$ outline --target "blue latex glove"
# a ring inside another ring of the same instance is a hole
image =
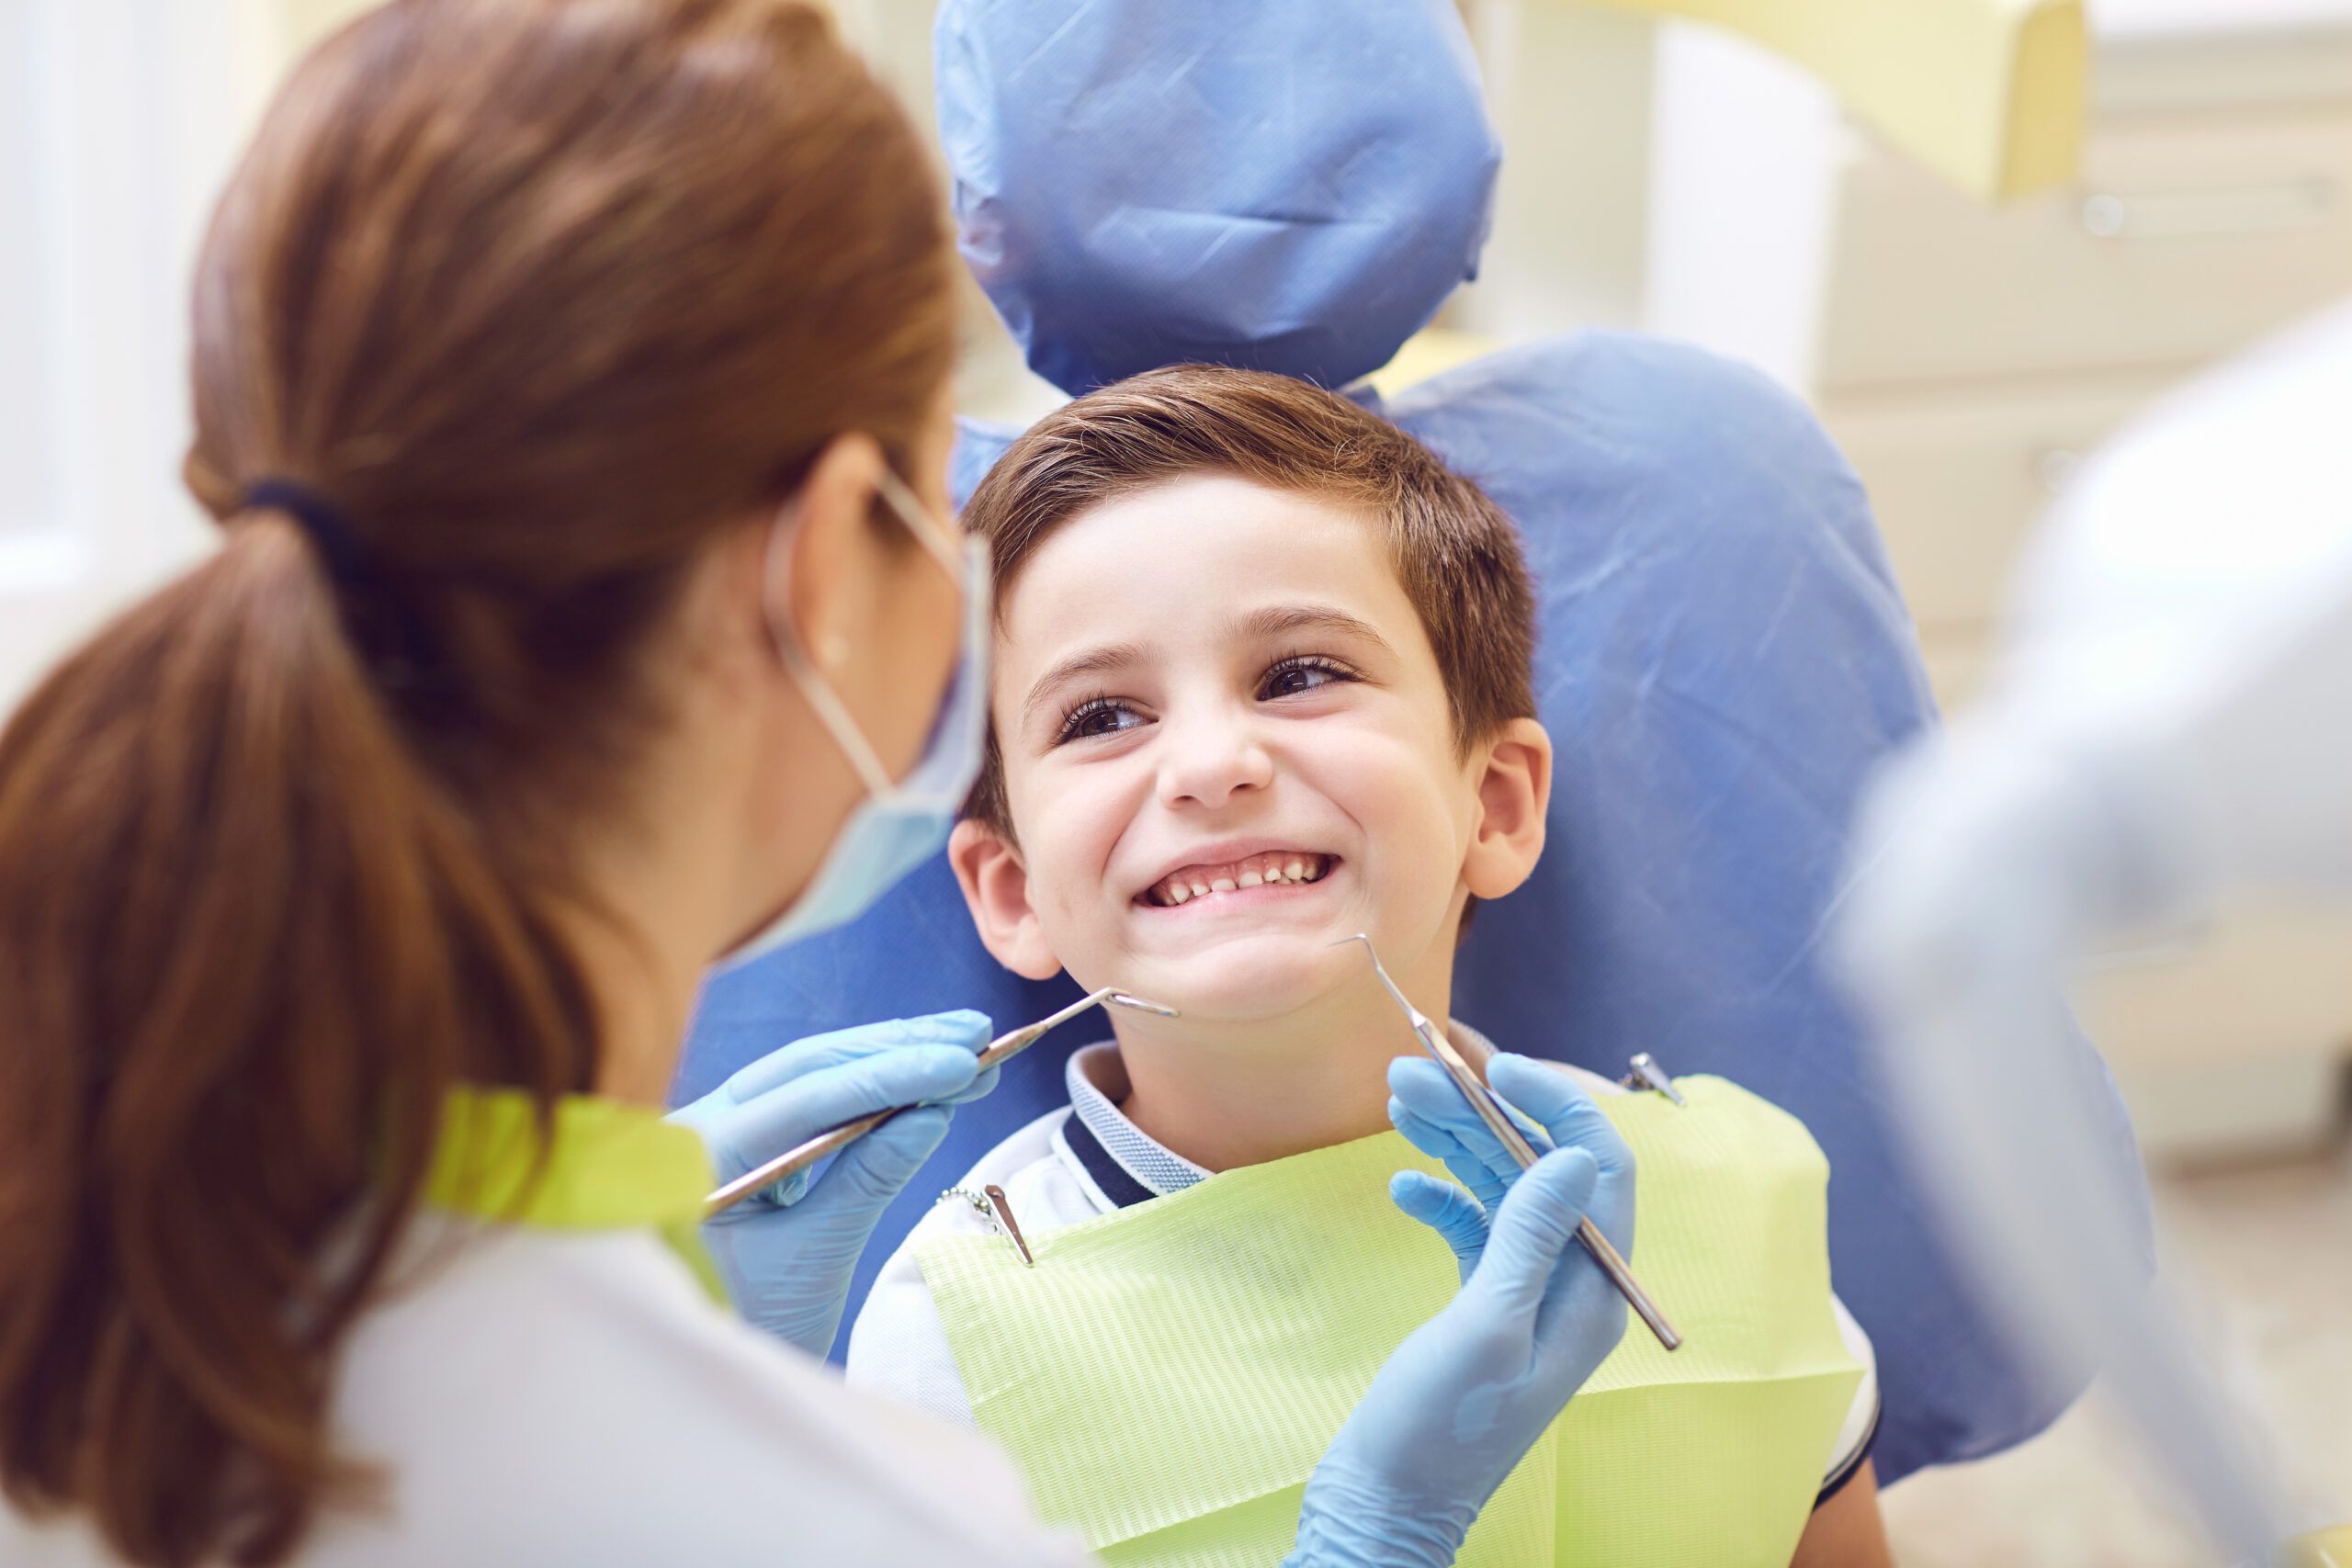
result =
[[[1401,1208],[1444,1235],[1462,1266],[1462,1292],[1396,1350],[1328,1450],[1307,1484],[1292,1568],[1440,1568],[1453,1562],[1477,1511],[1618,1342],[1629,1318],[1624,1303],[1572,1238],[1587,1213],[1622,1253],[1632,1256],[1635,1171],[1631,1152],[1588,1096],[1557,1070],[1519,1055],[1497,1055],[1488,1066],[1489,1083],[1547,1135],[1555,1147],[1523,1174],[1434,1063],[1405,1057],[1391,1065],[1391,1117],[1404,1134],[1472,1184],[1472,1194],[1421,1172],[1399,1172],[1390,1190]]]
[[[792,1042],[737,1072],[717,1089],[669,1115],[701,1134],[723,1184],[831,1127],[895,1105],[921,1105],[862,1137],[815,1168],[752,1195],[703,1225],[703,1235],[740,1314],[763,1329],[820,1357],[826,1355],[840,1325],[853,1270],[880,1215],[945,1136],[953,1106],[992,1090],[999,1073],[977,1071],[976,1056],[992,1035],[989,1018],[977,1011],[960,1010],[851,1028]]]

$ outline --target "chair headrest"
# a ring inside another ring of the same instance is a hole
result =
[[[1230,0],[1143,6],[1022,4],[1017,0],[946,0],[936,20],[934,81],[963,254],[1038,373],[1072,394],[1171,362],[1204,361],[1284,373],[1336,388],[1382,367],[1474,269],[1488,227],[1499,146],[1486,119],[1475,62],[1455,7],[1446,0],[1352,0],[1344,7]]]

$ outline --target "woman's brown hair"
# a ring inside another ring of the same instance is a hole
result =
[[[224,530],[216,553],[104,629],[26,700],[0,736],[0,1478],[20,1507],[85,1512],[114,1551],[140,1563],[285,1560],[350,1470],[328,1441],[335,1353],[383,1277],[417,1201],[447,1089],[463,1081],[523,1086],[545,1106],[595,1081],[601,1051],[586,978],[562,937],[582,896],[564,867],[565,833],[627,784],[628,753],[662,718],[645,669],[691,569],[725,532],[785,497],[831,437],[863,430],[901,460],[914,450],[952,354],[952,250],[928,157],[902,115],[811,9],[774,0],[396,0],[344,28],[303,62],[279,96],[218,209],[195,284],[193,490]]]

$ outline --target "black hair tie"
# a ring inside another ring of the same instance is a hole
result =
[[[241,495],[240,510],[274,510],[293,518],[318,550],[334,581],[346,594],[356,595],[369,584],[370,577],[360,545],[339,510],[323,497],[300,481],[280,478],[265,478],[247,485]]]
[[[240,511],[272,510],[293,519],[318,552],[339,602],[342,617],[363,658],[384,686],[420,698],[435,689],[432,643],[412,603],[369,562],[368,555],[340,510],[315,491],[297,480],[269,476],[245,486],[240,497]]]

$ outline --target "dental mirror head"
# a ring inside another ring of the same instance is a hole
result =
[[[1113,990],[1104,998],[1105,1001],[1114,1006],[1162,1018],[1175,1018],[1182,1016],[1179,1010],[1136,997],[1129,993]]]

